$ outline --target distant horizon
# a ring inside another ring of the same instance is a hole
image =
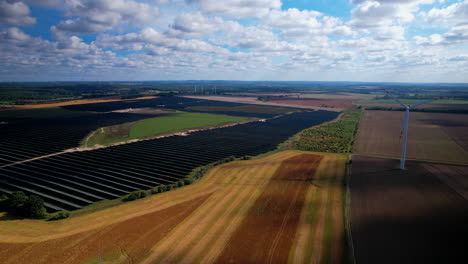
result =
[[[468,82],[405,82],[373,81],[319,81],[297,80],[231,80],[227,79],[223,80],[212,80],[208,79],[192,80],[186,79],[188,80],[101,80],[97,80],[77,81],[67,80],[45,81],[0,81],[0,84],[23,83],[27,84],[34,83],[132,83],[139,82],[143,83],[160,82],[233,82],[246,83],[250,82],[267,83],[333,83],[344,83],[375,84],[420,84],[425,85],[429,84],[452,85],[468,85]]]

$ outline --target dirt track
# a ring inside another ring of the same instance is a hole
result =
[[[445,165],[411,161],[407,163],[408,171],[402,171],[398,169],[398,160],[392,159],[372,158],[353,155],[353,160],[351,182],[351,221],[356,260],[357,263],[462,263],[466,258],[466,237],[468,233],[468,209],[467,192],[468,166]]]

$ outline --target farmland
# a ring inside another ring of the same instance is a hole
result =
[[[172,263],[176,262],[199,263],[225,263],[226,259],[256,262],[260,258],[265,262],[274,263],[279,259],[293,263],[316,262],[338,263],[344,258],[343,251],[342,183],[346,157],[338,155],[293,151],[277,153],[260,159],[233,162],[215,168],[195,184],[175,191],[161,194],[102,211],[56,222],[47,222],[12,220],[0,222],[0,259],[2,263],[18,263],[19,259],[26,262],[33,260],[37,263],[62,263],[65,256],[68,263],[97,262],[101,261],[114,262]],[[245,231],[250,224],[262,228],[251,234]],[[231,254],[237,247],[247,254]],[[272,218],[271,224],[263,227],[265,218]],[[257,239],[257,234],[266,242],[264,248]],[[277,228],[276,223],[283,223],[283,228]],[[243,246],[243,242],[247,243],[250,247]],[[80,241],[79,247],[74,246]]]
[[[201,106],[189,107],[188,110],[191,110],[203,112],[207,111],[208,112],[243,112],[260,113],[281,114],[285,114],[291,112],[302,111],[298,109],[279,107],[262,106],[256,105],[243,105],[241,106],[232,107],[214,106]]]
[[[468,134],[467,125],[468,116],[459,114],[423,113],[414,112],[410,117],[408,147],[407,155],[409,159],[413,159],[430,161],[468,164],[468,150],[466,147],[466,134]],[[377,111],[366,111],[358,132],[356,143],[354,147],[353,153],[367,155],[398,158],[400,155],[400,147],[401,143],[400,132],[403,116],[403,112]]]
[[[352,234],[354,243],[356,263],[455,263],[464,258],[466,251],[466,245],[456,238],[468,234],[468,229],[466,223],[468,219],[467,189],[468,185],[468,166],[461,166],[411,161],[407,163],[408,170],[402,171],[398,169],[398,160],[368,157],[353,155],[353,160],[351,180],[351,212]]]
[[[247,118],[229,116],[198,113],[179,113],[175,114],[172,114],[168,116],[144,120],[136,123],[135,125],[131,127],[130,134],[131,139],[160,134],[170,131],[208,126],[218,124],[239,121],[244,120]]]
[[[285,98],[275,98],[267,100],[272,103],[279,104],[289,105],[304,106],[324,107],[328,108],[349,109],[355,109],[358,107],[353,104],[354,99],[312,99],[314,98],[307,99]]]
[[[177,131],[210,126],[247,120],[243,117],[238,117],[199,113],[177,113],[175,114],[170,114],[159,117],[128,123],[101,128],[93,132],[83,141],[83,145],[89,147],[96,145],[107,145],[119,142],[125,141],[163,134],[169,132]]]
[[[211,163],[230,156],[258,155],[275,149],[280,143],[301,130],[337,117],[335,112],[315,111],[313,112],[300,112],[268,120],[264,122],[253,122],[236,126],[196,132],[186,137],[175,136],[159,139],[150,140],[89,151],[64,153],[14,165],[4,166],[0,171],[3,176],[0,187],[3,192],[18,190],[41,197],[46,203],[47,208],[51,210],[58,210],[63,209],[74,210],[104,199],[114,199],[135,190],[142,189],[150,189],[161,184],[169,184],[179,181],[197,167]]]
[[[356,263],[453,263],[464,257],[464,246],[455,238],[468,233],[465,223],[468,219],[467,193],[468,181],[467,115],[459,114],[431,113],[412,112],[410,116],[408,146],[406,170],[398,169],[401,145],[400,131],[404,112],[386,111],[372,111],[366,110],[358,132],[353,151],[350,182],[351,200],[351,227]]]

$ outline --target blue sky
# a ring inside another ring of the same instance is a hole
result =
[[[368,81],[435,82],[468,82],[468,0],[258,0],[72,0],[0,0],[0,81],[163,80],[209,79],[250,80]]]

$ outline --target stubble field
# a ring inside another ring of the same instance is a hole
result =
[[[260,260],[265,263],[275,263],[281,260],[293,263],[337,263],[343,259],[344,229],[342,210],[342,185],[346,156],[296,151],[285,151],[254,160],[229,163],[215,168],[196,184],[180,189],[91,214],[63,220],[55,223],[29,220],[10,220],[0,221],[0,263],[61,263],[65,258],[70,263],[93,262],[126,263],[224,263],[231,260],[254,264]]]

